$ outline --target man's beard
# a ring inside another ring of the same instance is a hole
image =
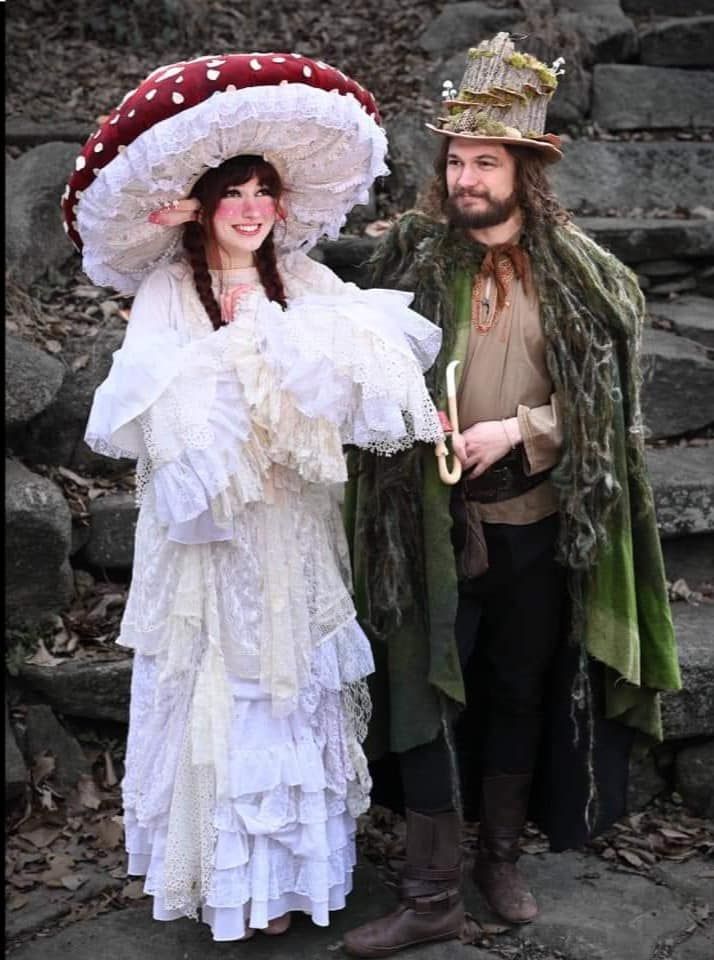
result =
[[[478,193],[467,190],[461,190],[446,199],[445,210],[449,223],[453,226],[468,229],[482,229],[499,225],[508,220],[518,207],[518,199],[515,191],[508,197],[503,200],[493,200],[489,193]],[[478,197],[486,201],[486,207],[479,210],[461,208],[456,201],[465,196]]]

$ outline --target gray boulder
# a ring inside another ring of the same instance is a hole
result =
[[[363,288],[368,286],[369,280],[366,265],[377,245],[377,238],[352,236],[345,236],[335,241],[324,241],[320,246],[323,262],[331,268],[339,277],[347,282],[353,282]]]
[[[583,230],[629,265],[639,264],[644,261],[654,261],[670,256],[675,250],[678,256],[695,258],[714,256],[714,221],[695,219],[643,219],[608,217],[579,217],[575,220]]]
[[[62,492],[52,481],[34,474],[18,461],[6,459],[5,494],[6,517],[5,576],[6,600],[6,622],[16,627],[36,625],[64,608],[73,595],[73,575],[68,561],[71,545],[71,514]]]
[[[26,737],[25,750],[28,762],[32,763],[39,754],[51,753],[55,760],[55,768],[51,776],[52,780],[63,788],[75,787],[80,776],[90,773],[91,765],[77,741],[56,718],[50,706],[43,704],[28,705],[26,716]]]
[[[124,327],[115,324],[103,327],[93,341],[69,345],[66,352],[69,369],[54,402],[28,426],[22,452],[24,457],[32,463],[51,463],[64,466],[80,472],[85,470],[107,473],[123,472],[132,464],[130,460],[115,460],[93,453],[84,442],[83,438],[95,390],[108,374],[111,366],[113,352],[120,348],[124,334]],[[79,370],[71,371],[72,361],[81,354],[89,354],[89,362]]]
[[[436,57],[443,58],[463,47],[465,42],[474,47],[480,42],[501,31],[509,31],[523,16],[522,11],[516,7],[493,7],[477,0],[471,2],[448,3],[429,25],[419,39],[419,44],[424,51]],[[461,73],[451,81],[457,84],[461,77]]]
[[[594,68],[592,119],[603,128],[613,130],[673,128],[705,128],[714,126],[714,72],[617,64],[599,64]]]
[[[429,179],[434,176],[433,162],[443,138],[424,127],[426,118],[413,111],[396,114],[386,125],[389,148],[388,163],[392,173],[385,183],[391,198],[403,211],[413,205],[418,192]]]
[[[61,386],[65,373],[65,369],[62,363],[52,356],[31,343],[16,336],[8,335],[6,339],[5,420],[7,426],[12,428],[25,424],[34,417],[44,411],[54,400]]]
[[[640,58],[643,64],[658,66],[709,67],[714,66],[714,15],[695,17],[691,16],[679,17],[656,23],[640,34]]]
[[[670,17],[692,16],[696,14],[705,14],[714,13],[714,0],[621,0],[621,4],[625,13],[633,15],[645,16],[654,15]]]
[[[649,305],[649,311],[652,316],[669,322],[674,330],[680,335],[696,341],[708,348],[714,348],[714,299],[691,295],[687,295],[669,301],[657,302],[653,301]]]
[[[45,273],[48,268],[61,266],[73,255],[74,249],[64,232],[60,212],[60,200],[67,180],[74,168],[74,162],[81,149],[79,145],[60,142],[52,142],[35,147],[8,163],[6,170],[6,259],[8,274],[22,286],[27,286]]]
[[[682,689],[677,692],[667,692],[662,695],[662,717],[665,739],[672,740],[714,735],[714,603],[695,605],[677,601],[671,606],[677,641],[679,661],[682,678]]]
[[[714,583],[714,533],[701,533],[696,535],[677,538],[667,538],[662,541],[662,547],[667,578],[673,582],[682,578],[692,590],[697,590],[706,583]]]
[[[117,493],[107,495],[92,501],[90,505],[90,532],[88,541],[84,549],[83,558],[90,566],[114,569],[130,569],[133,562],[134,541],[138,511],[134,495],[130,493]]]
[[[704,427],[714,419],[714,358],[710,358],[706,349],[694,341],[660,329],[646,328],[644,332],[641,362],[643,377],[642,403],[645,424],[653,438],[672,437]]]
[[[714,819],[714,741],[685,747],[676,754],[676,774],[677,788],[688,808],[697,815]]]
[[[645,807],[657,796],[667,789],[667,782],[658,769],[653,753],[649,752],[643,756],[633,753],[630,760],[627,793],[627,809],[630,814],[641,810]]]
[[[25,795],[28,774],[22,754],[17,743],[9,716],[9,710],[6,702],[5,707],[5,798],[9,808]]]
[[[110,720],[127,723],[129,713],[129,699],[132,659],[117,648],[117,658],[110,660],[95,660],[75,658],[51,667],[32,664],[22,664],[19,669],[20,678],[28,686],[40,693],[57,712],[71,716]]]
[[[629,17],[625,16],[617,0],[597,5],[586,2],[579,3],[575,0],[567,0],[558,4],[559,10],[557,19],[558,27],[563,33],[574,35],[578,38],[580,48],[579,55],[587,66],[599,62],[626,61],[634,58],[638,49],[638,38],[636,29]]]
[[[565,144],[563,161],[554,167],[552,178],[558,194],[565,206],[576,212],[605,213],[614,209],[623,212],[638,208],[647,209],[694,208],[702,203],[702,184],[714,180],[714,144],[706,142],[597,142],[580,140]]]
[[[658,526],[662,537],[710,532],[714,530],[714,441],[705,445],[674,446],[647,449],[647,463],[654,494]]]

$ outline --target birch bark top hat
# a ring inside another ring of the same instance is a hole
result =
[[[180,241],[180,230],[147,222],[148,213],[188,195],[201,174],[240,154],[258,154],[275,167],[285,187],[286,222],[276,229],[275,242],[278,252],[311,247],[320,236],[336,237],[353,205],[367,202],[369,189],[376,178],[389,173],[385,160],[387,144],[375,100],[367,90],[336,68],[296,53],[253,53],[202,57],[157,68],[112,111],[84,145],[61,200],[65,231],[83,256],[83,268],[93,282],[132,295],[143,277],[162,261],[174,258]]]
[[[530,147],[541,151],[546,162],[555,162],[562,158],[559,136],[544,133],[548,102],[556,90],[564,61],[560,58],[550,67],[529,54],[517,52],[509,34],[503,32],[469,50],[467,66],[458,90],[449,81],[445,81],[442,96],[446,115],[438,118],[437,125],[425,124],[428,128],[440,134],[497,143]]]

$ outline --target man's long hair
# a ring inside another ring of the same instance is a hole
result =
[[[550,184],[546,172],[546,165],[538,150],[530,147],[504,145],[516,162],[516,191],[526,230],[545,224],[565,224],[571,218],[559,201]],[[435,175],[427,184],[417,200],[416,207],[435,219],[444,219],[447,199],[446,171],[450,137],[445,137],[434,162]]]

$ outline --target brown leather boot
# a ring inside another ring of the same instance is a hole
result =
[[[538,914],[537,904],[516,864],[520,854],[518,840],[526,820],[531,781],[531,773],[521,774],[502,774],[484,777],[482,782],[479,851],[474,868],[474,879],[492,910],[508,922],[520,924],[531,922]]]
[[[396,910],[386,916],[363,925],[347,933],[343,942],[345,951],[352,956],[367,958],[386,957],[412,945],[458,938],[465,918],[460,886],[460,850],[461,828],[459,817],[454,811],[428,816],[407,810],[407,830],[406,861],[400,889],[400,902]]]

